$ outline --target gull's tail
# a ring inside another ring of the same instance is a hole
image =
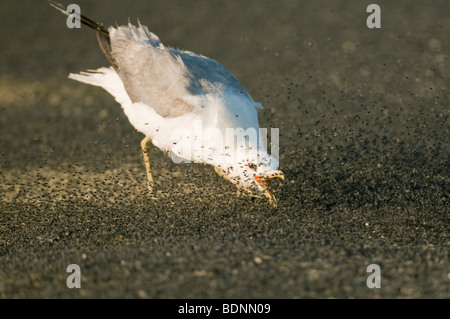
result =
[[[102,25],[81,14],[80,15],[80,22],[85,25],[97,31],[97,37],[100,47],[110,63],[117,70],[117,64],[111,53],[110,35],[108,30]],[[62,13],[67,16],[71,16],[71,13],[67,12],[63,6],[63,5],[55,1],[49,0],[49,4],[56,9]]]

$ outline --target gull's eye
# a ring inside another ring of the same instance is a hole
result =
[[[253,163],[248,163],[248,167],[253,170],[256,170],[257,169],[257,165]]]

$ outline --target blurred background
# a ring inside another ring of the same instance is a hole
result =
[[[161,1],[77,1],[82,13],[106,26],[142,22],[166,45],[195,52],[220,61],[265,108],[259,114],[261,127],[280,127],[280,166],[288,180],[280,186],[280,207],[276,212],[264,202],[235,197],[234,186],[217,177],[211,168],[192,164],[176,165],[158,150],[153,149],[153,169],[164,195],[157,203],[147,198],[144,169],[139,146],[141,136],[128,122],[119,105],[105,91],[67,79],[68,74],[108,65],[90,28],[67,29],[65,16],[50,7],[47,1],[3,0],[0,12],[0,184],[0,298],[109,298],[387,298],[448,298],[450,275],[448,271],[449,143],[449,84],[450,6],[448,1],[376,1],[381,8],[381,29],[368,29],[366,7],[374,1],[262,1],[177,0]],[[83,289],[67,289],[65,268],[72,263],[80,264]],[[366,266],[373,263],[381,265],[382,289],[366,288]]]

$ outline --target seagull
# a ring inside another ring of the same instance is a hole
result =
[[[257,110],[262,108],[260,103],[255,102],[234,76],[215,60],[189,51],[176,49],[163,45],[158,37],[139,22],[137,26],[131,24],[107,28],[81,14],[78,17],[81,23],[95,30],[99,45],[111,66],[69,75],[71,79],[102,88],[112,95],[121,106],[129,121],[136,130],[144,134],[141,144],[149,189],[152,196],[157,194],[150,161],[150,149],[152,144],[167,154],[171,154],[173,160],[206,164],[213,166],[217,174],[236,185],[239,194],[243,189],[252,197],[268,198],[271,205],[276,208],[278,204],[272,188],[272,179],[284,179],[284,173],[278,169],[279,161],[267,151],[259,125]],[[71,15],[60,3],[49,1],[51,6],[70,17]],[[236,144],[234,135],[228,140],[230,129],[248,134],[240,134],[240,141]]]

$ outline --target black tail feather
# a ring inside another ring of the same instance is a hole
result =
[[[87,26],[88,26],[103,34],[109,37],[109,33],[107,29],[100,24],[96,22],[81,14],[80,15],[80,22]],[[50,0],[49,1],[50,5],[59,11],[68,16],[72,15],[70,14],[72,13],[67,12],[63,6],[63,5],[57,2]]]
[[[118,67],[115,60],[112,55],[111,51],[110,36],[108,30],[102,25],[81,14],[80,15],[80,22],[85,25],[97,31],[97,37],[100,47],[110,63],[117,71]],[[66,15],[70,17],[71,13],[67,12],[62,4],[51,0],[49,0],[49,4],[56,9]]]

